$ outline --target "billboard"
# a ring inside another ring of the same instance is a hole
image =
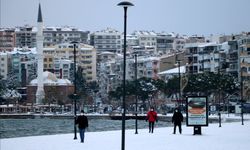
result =
[[[203,96],[190,96],[186,98],[186,102],[187,112],[186,116],[187,122],[187,126],[208,126],[208,106],[207,97]]]

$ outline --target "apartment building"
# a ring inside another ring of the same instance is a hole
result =
[[[15,45],[15,29],[11,28],[5,28],[1,29],[0,27],[0,52],[11,51],[14,49]]]
[[[118,56],[114,59],[107,62],[104,62],[100,64],[100,70],[98,74],[98,80],[102,88],[100,90],[101,95],[107,95],[108,92],[115,89],[122,84],[123,72],[123,57]],[[158,57],[144,56],[138,56],[137,59],[137,77],[138,79],[144,77],[150,78],[157,79],[160,77],[158,75],[159,71],[160,62],[159,64],[160,59]],[[135,79],[135,56],[133,55],[128,55],[127,59],[126,60],[126,80],[130,80],[130,81]]]
[[[110,28],[107,28],[107,29],[95,32],[91,34],[90,35],[90,45],[94,46],[98,53],[100,52],[107,51],[116,53],[118,52],[119,54],[122,50],[122,46],[121,39],[122,34],[118,31],[114,29]]]
[[[36,47],[36,35],[37,29],[36,27],[28,26],[30,25],[26,25],[22,27],[17,27],[15,30],[16,38],[16,42],[14,43],[16,43],[15,47],[23,48],[24,47],[31,48]]]
[[[82,43],[87,44],[88,40],[88,37],[89,31],[82,31],[76,28],[72,27],[45,27],[43,31],[44,39],[44,43],[43,41],[44,47],[48,47],[53,46],[57,44],[66,43],[71,43],[69,42],[75,41],[79,43]]]
[[[249,32],[247,33],[243,33],[241,37],[237,42],[238,42],[238,56],[239,60],[238,73],[240,75],[238,75],[240,82],[243,78],[243,80],[250,80],[250,34]]]
[[[9,57],[10,55],[9,54],[5,52],[4,54],[4,52],[0,52],[0,76],[4,78],[2,79],[7,79],[7,75],[8,73],[10,68],[9,67]]]
[[[34,48],[15,48],[11,53],[11,68],[10,73],[11,71],[11,78],[14,78],[21,83],[22,86],[26,86],[32,79],[36,78],[37,74],[37,66],[36,53],[36,49]]]
[[[157,43],[157,34],[153,31],[136,31],[133,33],[131,34],[134,35],[138,37],[139,42],[139,46],[152,46],[156,47]]]
[[[188,67],[186,69],[188,73],[194,73],[213,72],[218,72],[219,70],[220,63],[223,63],[223,61],[226,61],[221,59],[221,56],[219,52],[219,44],[213,43],[189,43],[185,45],[186,53],[187,51],[186,55],[188,63],[186,67]]]
[[[83,31],[73,27],[45,27],[43,30],[44,41],[43,42],[43,46],[46,47],[54,46],[58,44],[65,43],[69,43],[73,41],[80,43],[88,44],[88,39],[89,31]],[[31,48],[36,46],[36,38],[37,28],[32,26],[26,25],[25,26],[16,28],[13,34],[16,36],[15,40],[14,47],[26,47]],[[1,35],[1,31],[0,33]]]
[[[83,68],[83,72],[85,76],[87,81],[92,81],[96,80],[96,50],[93,46],[85,44],[80,44],[76,45],[76,62],[77,66],[79,66]],[[52,72],[54,72],[60,68],[58,65],[59,62],[55,60],[55,58],[63,60],[69,60],[73,62],[74,60],[74,49],[72,44],[68,43],[62,43],[64,44],[60,44],[50,47],[44,48],[44,55],[46,59],[45,63],[47,68],[53,70]],[[68,65],[73,63],[66,61],[65,62],[64,67],[69,67]],[[60,79],[60,76],[64,76],[63,74],[55,73]],[[57,64],[57,68],[55,68],[56,63]]]
[[[174,40],[174,36],[173,34],[163,33],[158,33],[157,36],[157,40],[156,38],[157,44],[157,51],[161,54],[168,54],[172,52],[173,52],[174,46],[173,48]]]

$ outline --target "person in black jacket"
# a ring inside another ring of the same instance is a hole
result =
[[[84,111],[82,109],[80,116],[77,117],[76,124],[78,124],[79,132],[82,144],[83,142],[84,144],[85,130],[88,126],[88,118],[84,115]]]
[[[173,134],[177,133],[176,132],[176,126],[180,127],[179,128],[179,132],[181,135],[182,131],[181,124],[183,121],[183,116],[181,112],[180,113],[179,109],[175,109],[175,111],[172,118],[172,123],[174,123],[174,130]]]

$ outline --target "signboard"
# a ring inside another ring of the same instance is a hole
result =
[[[241,105],[235,105],[235,112],[236,114],[240,114],[241,112]]]
[[[186,116],[187,120],[187,126],[208,126],[208,106],[207,97],[203,96],[191,96],[186,98],[186,102],[187,112]]]

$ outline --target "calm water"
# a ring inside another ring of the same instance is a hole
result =
[[[73,133],[74,131],[74,125],[73,127],[74,120],[72,119],[56,119],[42,118],[39,118],[35,119],[1,119],[0,124],[0,138],[5,138],[22,137],[26,136],[45,135],[57,134],[68,133]],[[88,132],[104,131],[113,130],[121,130],[121,126],[122,122],[121,120],[97,119],[89,119],[89,125]],[[135,127],[135,120],[130,119],[132,120],[126,120],[126,129],[134,129]],[[156,123],[156,127],[164,127],[171,126],[171,122],[158,121],[158,123]],[[138,127],[139,129],[143,128],[147,128],[148,124],[145,120],[138,120]]]

